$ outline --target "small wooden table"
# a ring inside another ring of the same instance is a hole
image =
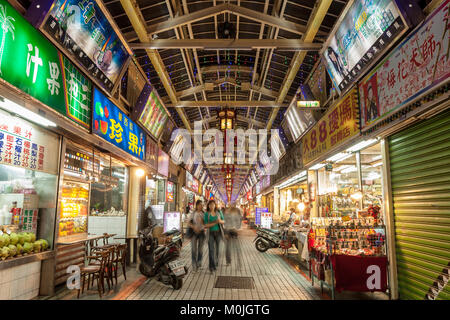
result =
[[[113,239],[121,240],[125,240],[127,245],[126,260],[126,265],[129,266],[131,265],[131,242],[133,242],[133,262],[136,263],[137,261],[137,239],[139,238],[136,234],[135,236],[117,237]]]

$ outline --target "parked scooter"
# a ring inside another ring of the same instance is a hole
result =
[[[184,276],[188,273],[188,269],[184,262],[179,259],[181,247],[181,233],[177,230],[166,232],[163,235],[169,238],[168,242],[163,245],[158,245],[158,240],[152,236],[154,225],[150,225],[150,226],[140,231],[139,232],[140,241],[139,254],[140,261],[139,270],[142,274],[148,277],[152,277],[156,276],[157,280],[167,285],[171,285],[176,291],[182,288]]]
[[[295,237],[289,234],[289,222],[280,225],[281,230],[273,229],[262,228],[258,226],[256,231],[257,235],[254,240],[256,249],[261,252],[265,252],[271,248],[282,248],[285,252],[294,245],[298,250],[298,239]]]

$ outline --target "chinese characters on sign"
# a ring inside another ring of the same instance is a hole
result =
[[[382,117],[387,115],[413,99],[438,83],[448,78],[450,74],[449,51],[450,21],[450,1],[448,0],[432,13],[418,30],[411,34],[376,67],[359,85],[359,90],[361,101],[361,120],[362,128],[365,129],[369,127]]]
[[[0,77],[55,110],[87,128],[90,126],[90,114],[91,84],[74,66],[71,62],[58,52],[56,48],[34,28],[4,0],[0,0],[0,9],[6,14],[3,23],[10,27],[0,28],[0,32],[3,44],[0,49]]]
[[[396,5],[394,0],[361,0],[353,3],[344,17],[336,32],[327,45],[323,55],[329,74],[335,85],[335,87],[342,91],[349,87],[371,62],[381,55],[394,40],[408,29],[403,20],[399,10]]]
[[[312,128],[302,139],[302,150],[303,162],[305,165],[318,158],[336,146],[342,143],[359,132],[359,121],[357,101],[357,93],[355,87],[350,92],[345,95],[334,107],[330,108],[322,118]]]
[[[42,26],[43,30],[48,33],[51,38],[65,48],[67,53],[78,61],[85,69],[90,74],[107,90],[111,91],[120,74],[120,73],[128,58],[128,53],[104,14],[94,0],[55,0],[47,19]]]
[[[179,230],[180,230],[181,226],[181,216],[180,212],[164,212],[164,216],[163,220],[164,224],[164,232],[170,231],[174,229]]]
[[[6,113],[0,111],[0,163],[20,167],[27,169],[43,171],[50,173],[56,173],[57,165],[57,157],[51,156],[57,153],[58,145],[58,138],[50,134],[45,134],[39,129],[26,121],[10,116]]]
[[[261,219],[263,214],[268,212],[268,208],[263,208],[257,207],[255,210],[255,225],[261,225]]]
[[[320,101],[297,101],[297,107],[302,108],[320,108]]]
[[[94,104],[93,121],[93,133],[99,136],[134,156],[144,160],[145,156],[145,149],[146,141],[144,132],[139,126],[132,121],[116,106],[95,87],[93,100]]]
[[[173,202],[174,200],[174,184],[172,182],[168,181],[167,182],[166,200],[168,202]]]
[[[266,228],[270,229],[272,226],[272,213],[270,212],[262,212],[261,215],[261,226],[262,228]]]

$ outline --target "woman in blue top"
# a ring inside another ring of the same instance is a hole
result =
[[[208,245],[209,253],[209,269],[211,273],[215,271],[218,267],[219,255],[219,246],[222,236],[219,224],[223,225],[224,221],[223,213],[217,209],[216,204],[214,200],[210,200],[207,205],[207,210],[204,215],[204,227],[209,229]]]

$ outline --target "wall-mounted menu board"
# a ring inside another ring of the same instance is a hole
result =
[[[137,102],[136,107],[133,114],[133,119],[137,122],[151,134],[155,139],[159,139],[169,117],[169,116],[159,96],[156,91],[151,85],[147,84],[142,91]]]

